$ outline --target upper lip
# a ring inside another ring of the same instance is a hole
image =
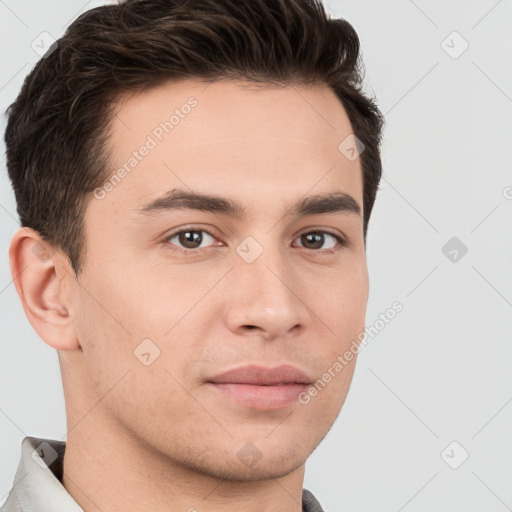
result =
[[[208,379],[208,382],[217,383],[233,383],[263,385],[273,385],[294,383],[311,384],[312,380],[306,373],[293,366],[286,364],[271,368],[257,365],[249,365],[232,369]]]

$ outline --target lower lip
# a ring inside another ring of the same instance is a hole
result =
[[[307,389],[308,385],[304,384],[264,385],[242,384],[230,383],[208,383],[208,385],[228,397],[247,407],[262,410],[272,410],[279,409],[296,402],[299,394]]]

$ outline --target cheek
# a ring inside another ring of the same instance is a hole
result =
[[[136,403],[138,389],[150,388],[159,389],[164,397],[169,389],[175,389],[179,397],[179,383],[184,381],[183,371],[194,364],[193,349],[187,343],[177,343],[176,340],[195,339],[192,334],[197,334],[196,325],[201,325],[199,320],[195,321],[196,310],[188,312],[198,297],[183,297],[175,288],[171,289],[160,280],[155,287],[153,281],[135,273],[116,273],[113,267],[107,279],[84,282],[75,305],[75,326],[91,382],[97,395],[104,396],[122,377],[126,387],[129,381],[131,400]],[[144,396],[137,397],[144,401]],[[179,299],[172,299],[177,295]],[[178,380],[173,379],[170,373]]]
[[[95,391],[99,396],[103,396],[116,379],[120,369],[125,366],[119,356],[122,352],[115,345],[122,342],[115,324],[107,312],[90,297],[83,297],[78,315],[75,319],[75,326],[80,345],[83,353],[83,361],[86,366],[91,383]]]
[[[320,410],[324,407],[335,412],[342,406],[349,388],[355,368],[361,334],[364,332],[368,293],[368,274],[365,265],[351,267],[350,271],[338,274],[337,278],[324,283],[326,292],[317,296],[314,310],[319,312],[319,328],[326,332],[322,337],[322,367],[320,376],[320,381],[316,387],[318,394],[311,398]]]
[[[107,264],[95,273],[107,276],[100,281],[96,278],[91,288],[102,307],[95,309],[94,314],[104,317],[110,333],[117,330],[121,337],[131,336],[132,349],[145,338],[153,339],[157,344],[165,343],[173,334],[175,327],[181,330],[195,313],[195,305],[213,289],[225,270],[221,269],[206,273],[203,268],[198,269],[192,265],[188,267],[163,263],[155,265],[147,264],[140,258],[134,261],[118,258],[116,264]],[[208,296],[206,302],[212,299]]]
[[[325,291],[321,297],[321,302],[317,301],[317,308],[333,326],[332,330],[340,337],[345,338],[348,334],[353,335],[355,330],[360,330],[364,329],[364,324],[368,298],[369,287],[367,267],[364,265],[348,267],[346,270],[328,280],[324,281],[324,287]]]
[[[173,306],[169,302],[169,294],[167,299],[161,295],[163,286],[156,286],[147,269],[128,260],[123,260],[114,253],[111,260],[97,259],[94,264],[94,268],[88,271],[87,279],[84,278],[76,309],[86,333],[94,331],[100,339],[108,340],[107,344],[121,356],[122,347],[134,350],[132,346],[146,338],[150,338],[163,330],[157,320],[164,317]],[[128,344],[122,340],[130,339]]]
[[[131,328],[131,321],[138,313],[129,308],[134,304],[133,299],[113,284],[115,276],[110,275],[110,279],[91,281],[84,280],[77,296],[74,314],[76,332],[83,352],[83,358],[93,386],[97,393],[102,396],[130,369],[136,360],[133,354],[134,345],[142,340]],[[98,276],[103,276],[102,272],[98,272]]]

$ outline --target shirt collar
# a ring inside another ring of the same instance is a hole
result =
[[[32,437],[25,437],[22,442],[20,461],[14,479],[13,486],[4,505],[5,510],[18,510],[18,505],[23,512],[84,512],[61,483],[65,442],[56,440]]]

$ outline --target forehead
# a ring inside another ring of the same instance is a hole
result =
[[[225,81],[206,84],[192,79],[176,82],[169,82],[143,92],[119,97],[110,128],[111,184],[106,199],[120,205],[128,203],[138,206],[174,187],[225,196],[231,193],[245,197],[247,204],[265,196],[269,201],[285,201],[312,193],[321,193],[333,189],[346,191],[362,206],[362,181],[360,159],[348,159],[342,145],[353,132],[345,110],[333,91],[326,86],[291,87],[259,86],[253,83]]]

